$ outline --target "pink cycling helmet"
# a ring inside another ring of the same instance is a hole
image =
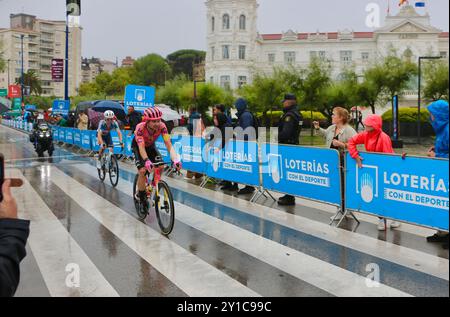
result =
[[[152,107],[154,108],[149,108],[144,111],[143,120],[144,121],[146,122],[151,121],[161,120],[163,114],[162,113],[160,109],[156,107]]]

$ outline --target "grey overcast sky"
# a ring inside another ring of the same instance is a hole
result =
[[[206,8],[203,0],[82,0],[82,11],[81,24],[83,28],[82,45],[83,56],[93,56],[114,61],[116,56],[121,59],[127,55],[138,57],[154,52],[164,56],[176,50],[185,48],[206,49]],[[357,31],[369,31],[365,24],[366,15],[365,6],[372,2],[380,5],[383,21],[387,8],[387,2],[391,1],[391,14],[397,13],[399,0],[259,0],[258,29],[260,33],[278,33],[291,29],[298,32],[335,31],[347,28]],[[65,0],[0,0],[0,28],[9,26],[9,14],[22,12],[38,16],[43,19],[61,20],[65,18]],[[449,31],[449,0],[426,0],[427,9],[431,16],[433,26],[445,31]],[[410,1],[413,5],[415,0]]]

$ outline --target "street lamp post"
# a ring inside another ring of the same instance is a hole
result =
[[[66,12],[66,29],[65,33],[66,33],[65,53],[65,94],[64,94],[66,102],[68,99],[69,101],[69,85],[68,81],[69,65],[69,51],[68,53],[69,47],[69,25],[68,20],[69,16],[69,12]]]
[[[422,64],[422,60],[435,60],[443,58],[440,56],[421,56],[420,58],[419,56],[418,71],[418,107],[417,128],[417,143],[420,144],[421,142],[421,80]]]
[[[20,39],[21,37],[21,99],[22,97],[21,103],[25,102],[24,101],[24,46],[23,42],[25,34],[21,34]]]
[[[8,68],[8,88],[10,85],[10,65],[11,59],[9,59],[7,60],[8,66],[7,64]]]

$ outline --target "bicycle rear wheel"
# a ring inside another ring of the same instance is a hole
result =
[[[110,181],[113,187],[116,187],[119,181],[119,167],[117,159],[115,155],[111,155],[111,160],[109,168],[109,173]]]
[[[164,181],[160,181],[158,185],[159,195],[155,195],[155,210],[160,228],[163,235],[169,235],[172,231],[174,226],[175,216],[175,209],[173,200],[173,196],[171,192],[170,187]]]
[[[141,200],[136,199],[136,195],[138,192],[138,188],[137,184],[139,176],[138,173],[135,177],[133,185],[133,198],[136,210],[139,220],[143,220],[147,217],[149,209],[148,201],[146,204],[145,204],[140,201]]]

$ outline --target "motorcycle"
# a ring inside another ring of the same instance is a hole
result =
[[[36,151],[39,157],[44,157],[44,152],[48,151],[49,157],[52,157],[54,150],[53,140],[50,128],[47,124],[39,124],[35,130],[30,136],[30,140],[34,145]]]

